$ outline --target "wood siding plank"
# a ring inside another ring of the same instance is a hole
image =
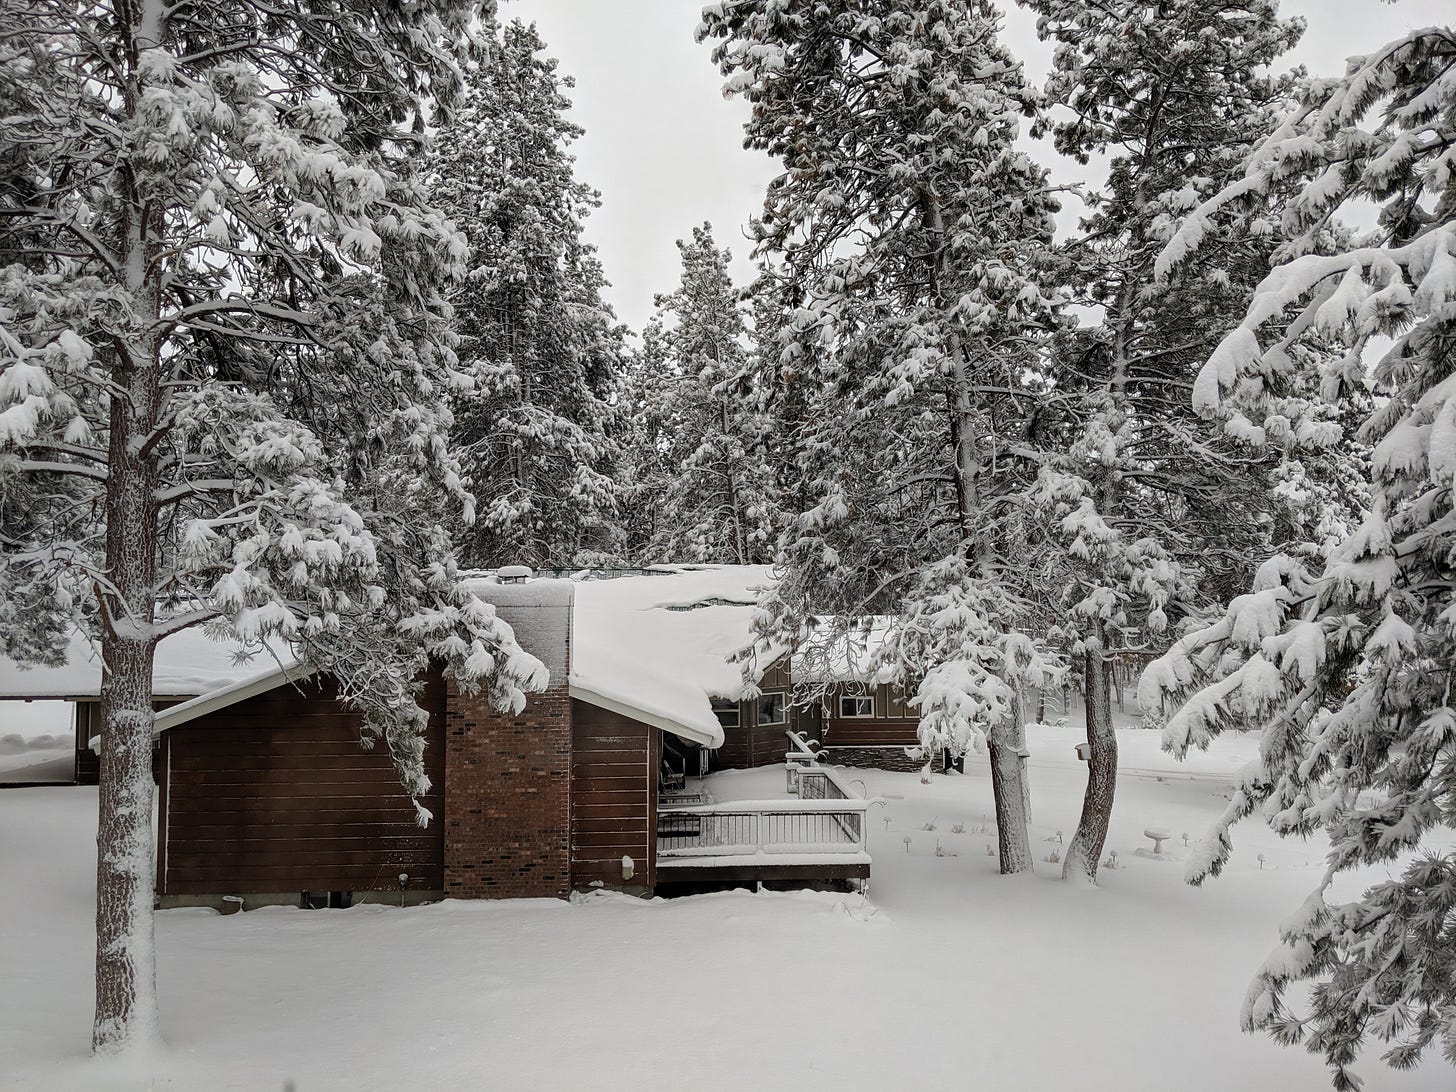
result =
[[[287,685],[167,732],[163,752],[169,772],[162,794],[167,806],[160,818],[159,893],[173,895],[338,890],[398,890],[398,874],[408,873],[411,888],[433,890],[443,888],[443,823],[420,828],[384,745],[365,750],[360,744],[361,718],[338,705],[336,685],[321,676],[295,687]],[[419,700],[430,715],[424,764],[434,786],[420,802],[438,817],[441,813],[444,759],[444,683],[433,671]]]

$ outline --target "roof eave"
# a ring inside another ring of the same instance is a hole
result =
[[[153,731],[154,737],[165,731],[287,684],[302,681],[316,673],[316,667],[305,663],[294,663],[284,666],[278,666],[267,672],[225,688],[194,698],[164,710],[155,716]]]
[[[571,697],[660,729],[678,737],[709,748],[717,748],[723,744],[723,734],[721,728],[715,733],[709,733],[700,728],[603,694],[593,688],[572,680],[567,688]]]

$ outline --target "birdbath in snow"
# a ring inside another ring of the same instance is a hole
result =
[[[1154,854],[1160,855],[1162,852],[1161,846],[1164,841],[1172,837],[1171,831],[1161,828],[1147,828],[1144,832],[1145,835],[1154,841]]]

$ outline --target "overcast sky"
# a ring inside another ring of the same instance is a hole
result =
[[[734,249],[735,275],[744,282],[752,275],[741,227],[758,207],[776,166],[764,156],[742,150],[743,102],[721,97],[721,78],[709,58],[709,47],[693,42],[700,4],[692,0],[509,0],[502,14],[536,22],[551,54],[561,61],[561,71],[576,78],[573,117],[587,132],[576,146],[578,177],[602,192],[602,206],[588,222],[588,238],[598,246],[611,287],[608,297],[620,317],[638,332],[652,311],[652,294],[674,288],[679,271],[675,242],[704,220],[712,223],[719,242]],[[1338,74],[1346,57],[1366,52],[1412,28],[1451,21],[1451,0],[1287,0],[1282,11],[1304,16],[1309,24],[1303,41],[1287,60],[1318,73]],[[1004,38],[1037,83],[1045,76],[1051,49],[1035,37],[1034,17],[1010,3],[1001,4],[1007,14]],[[1071,167],[1053,165],[1049,148],[1039,156],[1061,178],[1071,177]]]

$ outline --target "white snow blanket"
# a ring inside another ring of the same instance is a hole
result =
[[[722,729],[712,711],[711,698],[737,700],[754,695],[754,687],[731,657],[751,642],[751,621],[759,590],[772,580],[767,566],[662,566],[648,574],[611,579],[539,580],[517,585],[482,579],[475,587],[480,597],[499,606],[527,651],[544,656],[550,670],[559,677],[563,666],[556,654],[560,627],[569,604],[571,632],[569,683],[574,694],[714,747],[722,742]],[[245,694],[250,681],[296,664],[292,651],[280,645],[244,661],[241,647],[192,630],[174,634],[158,644],[153,691],[160,696],[194,697],[229,689]],[[101,690],[100,650],[84,637],[76,635],[64,666],[24,668],[0,656],[0,698],[96,698]],[[755,682],[770,661],[761,658],[749,673]]]
[[[767,566],[666,566],[651,574],[604,580],[584,580],[576,583],[571,674],[572,691],[591,701],[593,696],[642,711],[651,721],[670,721],[685,729],[690,738],[715,746],[722,743],[722,730],[711,708],[711,698],[736,700],[753,695],[754,687],[744,679],[743,669],[730,658],[751,642],[751,622],[758,591],[772,580]],[[759,661],[751,674],[755,681],[769,664]]]
[[[187,630],[165,637],[158,645],[153,675],[153,694],[164,697],[190,697],[214,691],[273,668],[292,665],[295,657],[286,644],[271,641],[265,650],[243,660],[245,649],[235,642],[213,640],[199,630]],[[72,636],[65,664],[58,667],[24,667],[0,655],[0,699],[74,699],[99,698],[102,672],[100,647],[79,633]]]

